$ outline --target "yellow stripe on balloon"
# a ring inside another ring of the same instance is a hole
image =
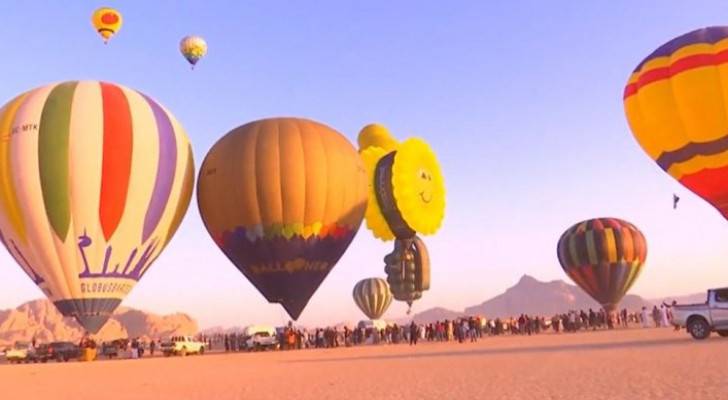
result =
[[[604,239],[606,243],[605,249],[607,252],[607,260],[609,263],[613,263],[617,262],[617,254],[616,239],[614,234],[614,230],[611,228],[606,228],[604,231]]]
[[[683,176],[695,173],[705,169],[716,168],[720,168],[728,165],[728,151],[727,151],[714,155],[706,156],[698,155],[685,162],[675,164],[670,167],[667,172],[676,179],[680,180]]]
[[[634,95],[629,98],[625,105],[629,106],[631,101],[637,101],[639,105],[639,110],[643,124],[641,127],[635,125],[633,132],[641,144],[647,151],[651,158],[656,159],[665,151],[673,151],[683,147],[688,143],[687,136],[684,129],[679,107],[676,101],[676,96],[670,80],[660,80],[643,87]],[[628,118],[632,118],[631,111],[628,107]],[[660,135],[654,135],[653,132],[660,132]]]
[[[17,196],[12,177],[12,169],[10,163],[10,144],[14,120],[18,109],[23,103],[27,94],[22,94],[10,102],[2,111],[0,115],[0,204],[2,204],[2,209],[6,210],[8,219],[16,234],[22,243],[26,244],[26,236],[25,229],[18,203]]]

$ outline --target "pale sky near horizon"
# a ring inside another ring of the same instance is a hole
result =
[[[719,1],[503,2],[470,2],[372,1],[364,2],[206,1],[132,1],[6,2],[0,6],[4,61],[0,66],[2,103],[23,91],[54,81],[77,79],[109,80],[140,90],[164,104],[183,124],[192,142],[197,168],[216,139],[243,123],[270,116],[302,116],[326,123],[346,135],[354,144],[360,127],[372,122],[384,123],[397,137],[421,136],[433,146],[443,167],[447,188],[447,210],[442,230],[426,240],[433,262],[431,290],[415,305],[415,312],[438,305],[459,311],[502,292],[526,273],[542,280],[566,279],[556,258],[556,242],[563,231],[577,221],[609,215],[631,221],[642,230],[648,241],[647,265],[631,292],[650,298],[699,292],[709,287],[728,285],[728,223],[716,210],[668,176],[641,149],[629,131],[622,107],[622,90],[631,71],[650,52],[673,37],[704,26],[727,24],[728,4]],[[202,327],[287,322],[281,306],[268,303],[213,244],[202,224],[194,197],[185,219],[174,240],[122,304],[160,313],[184,311],[196,318]],[[313,297],[299,321],[304,324],[332,323],[363,318],[350,296],[353,285],[364,277],[384,276],[382,257],[391,250],[362,227],[350,248]],[[0,252],[0,310],[43,295],[4,251]],[[100,5],[116,6],[125,18],[121,31],[105,47],[90,25],[90,14]],[[198,33],[208,41],[209,53],[192,72],[177,50],[181,36]],[[395,302],[385,317],[403,317],[406,306]],[[682,196],[678,209],[672,210],[672,193]]]

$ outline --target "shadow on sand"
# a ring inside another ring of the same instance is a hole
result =
[[[399,359],[412,359],[436,357],[463,356],[475,356],[534,353],[540,354],[579,351],[598,351],[631,348],[638,349],[677,345],[701,345],[708,344],[714,340],[698,341],[683,337],[681,338],[654,340],[640,340],[606,343],[585,343],[548,346],[538,346],[503,348],[482,348],[469,350],[465,349],[453,351],[389,354],[350,357],[297,360],[283,361],[289,363],[341,362],[353,361]]]

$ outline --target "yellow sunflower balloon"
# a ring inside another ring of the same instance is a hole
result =
[[[376,192],[374,183],[376,166],[378,161],[388,153],[380,147],[370,146],[360,151],[368,175],[367,178],[370,183],[368,186],[368,198],[367,207],[365,215],[366,226],[373,232],[374,236],[383,240],[388,241],[393,240],[395,237],[388,225],[386,220],[376,200]]]
[[[395,150],[399,144],[397,140],[393,137],[387,128],[380,124],[370,124],[361,129],[358,137],[359,151],[361,153],[368,148],[374,146],[382,148],[387,152]]]
[[[395,151],[388,151],[380,147],[371,145],[360,152],[370,178],[370,197],[366,214],[367,227],[380,239],[385,240],[413,238],[417,233],[428,235],[433,234],[440,228],[444,216],[445,200],[445,192],[444,181],[438,161],[430,146],[424,140],[417,138],[410,138],[396,147]]]

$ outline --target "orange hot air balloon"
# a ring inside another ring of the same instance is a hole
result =
[[[710,203],[728,219],[728,132],[728,37],[728,25],[699,29],[676,38],[661,46],[640,63],[629,78],[624,93],[624,106],[627,119],[635,137],[644,150],[660,167],[683,185]]]
[[[279,302],[293,319],[297,319],[313,294],[343,254],[353,239],[362,221],[367,203],[367,174],[355,148],[345,137],[328,126],[309,120],[294,118],[271,118],[252,122],[230,131],[215,144],[206,156],[200,171],[197,196],[201,215],[209,233],[224,253],[264,296],[270,302]]]

